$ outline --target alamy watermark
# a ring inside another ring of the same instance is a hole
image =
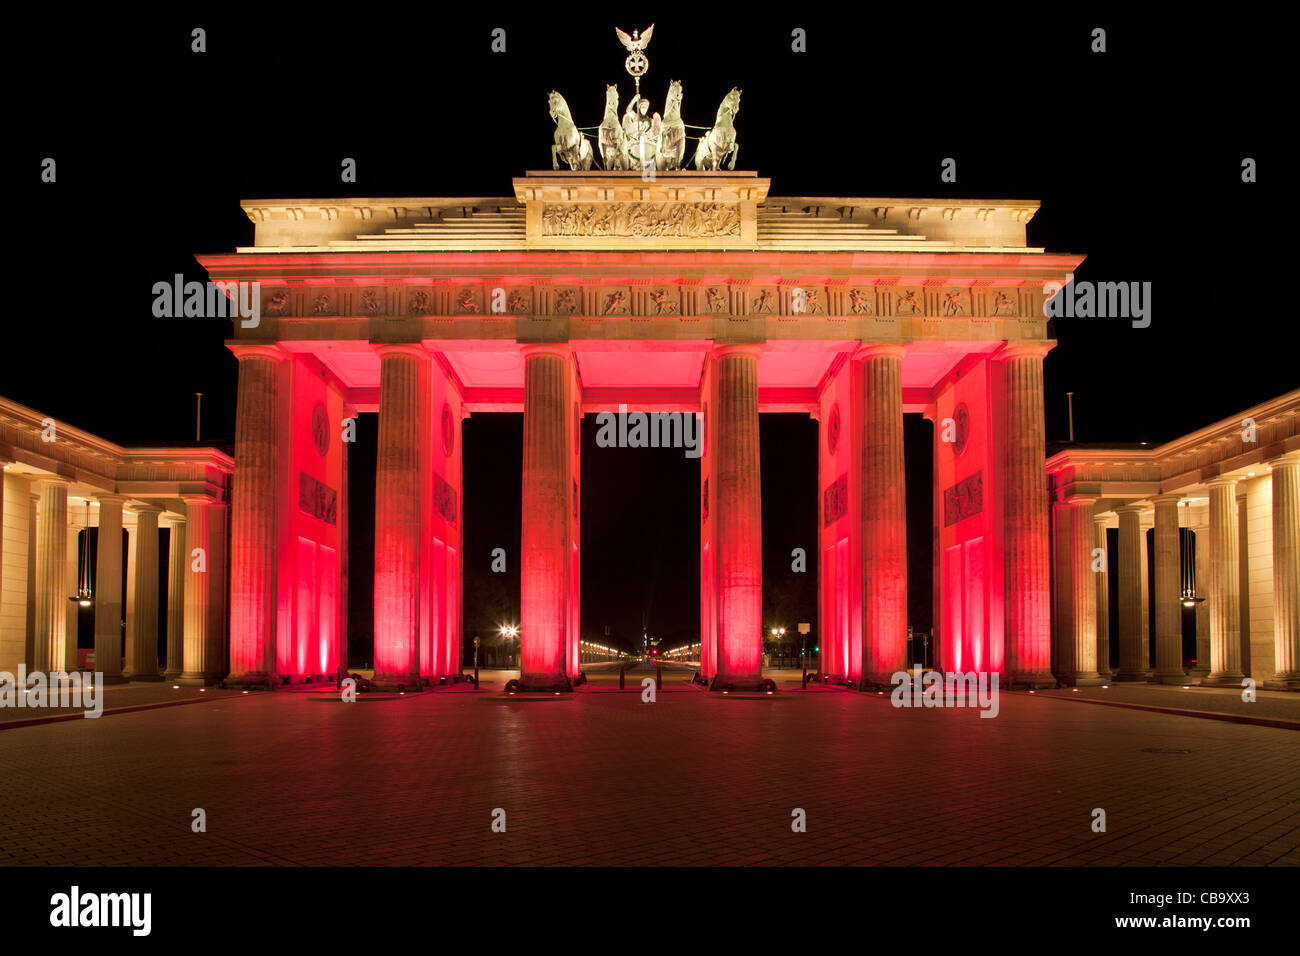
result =
[[[1055,281],[1045,283],[1043,290],[1045,296],[1044,313],[1048,318],[1112,318],[1131,319],[1133,328],[1147,328],[1151,323],[1151,282],[1104,282],[1076,281],[1073,273],[1069,273],[1065,284]]]
[[[184,282],[182,274],[175,274],[172,283],[161,281],[152,286],[154,296],[153,315],[158,318],[240,318],[242,328],[255,328],[260,324],[261,306],[260,283],[236,281],[200,283],[196,281]]]
[[[19,664],[17,678],[12,672],[0,671],[0,708],[12,707],[41,709],[83,707],[85,718],[99,718],[103,711],[103,672],[81,672],[46,674],[39,672],[28,673],[24,664]]]
[[[628,412],[626,404],[620,404],[618,413],[607,411],[598,413],[596,419],[598,430],[596,437],[597,446],[603,448],[619,447],[684,448],[687,458],[699,458],[703,451],[703,417],[693,412]]]
[[[943,673],[936,671],[923,672],[918,666],[913,672],[899,671],[891,674],[891,684],[896,685],[891,695],[891,703],[895,708],[979,707],[981,718],[995,718],[999,712],[998,674],[994,672]]]

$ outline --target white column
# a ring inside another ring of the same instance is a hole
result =
[[[95,584],[95,670],[103,674],[105,682],[114,683],[122,680],[122,623],[124,619],[122,600],[122,555],[121,542],[123,497],[111,494],[104,494],[97,497],[99,505],[96,579]]]
[[[1271,461],[1274,598],[1274,637],[1276,672],[1263,686],[1270,689],[1300,690],[1300,456],[1292,456]]]
[[[161,681],[158,669],[157,637],[158,631],[158,564],[159,560],[158,537],[158,519],[162,509],[151,505],[140,505],[133,509],[138,517],[134,545],[134,587],[135,591],[134,618],[128,639],[126,676],[133,681]]]
[[[1207,482],[1209,493],[1209,577],[1208,597],[1210,626],[1211,674],[1201,682],[1207,685],[1239,685],[1243,677],[1241,668],[1239,523],[1236,496],[1237,478],[1219,477]]]
[[[1162,494],[1154,498],[1155,516],[1154,592],[1152,596],[1154,607],[1156,656],[1155,682],[1165,684],[1180,684],[1186,681],[1182,655],[1180,582],[1181,568],[1178,508],[1181,496],[1177,494]]]
[[[1094,686],[1103,682],[1097,671],[1096,587],[1095,574],[1092,569],[1095,529],[1091,511],[1096,498],[1074,496],[1054,505],[1053,514],[1058,554],[1061,558],[1057,571],[1057,676],[1062,683],[1077,686]]]
[[[79,533],[86,521],[84,500],[76,502],[69,501],[67,543],[65,570],[65,582],[63,592],[66,621],[66,636],[63,661],[60,670],[70,672],[78,670],[78,650],[80,610],[79,602],[67,599],[77,594],[79,583],[80,548]]]
[[[1119,672],[1116,676],[1117,681],[1145,681],[1149,672],[1149,632],[1146,603],[1143,599],[1146,589],[1147,567],[1145,541],[1141,518],[1144,505],[1130,504],[1117,508],[1119,526],[1116,571],[1119,576],[1118,585]]]
[[[187,522],[185,517],[169,512],[164,519],[169,531],[167,627],[167,652],[163,680],[178,681],[183,671],[183,657],[185,614],[185,575],[187,547]]]
[[[36,622],[33,670],[48,673],[63,670],[66,657],[67,623],[66,567],[67,563],[67,492],[70,481],[60,476],[43,476],[39,479],[40,495],[38,523]]]
[[[1093,545],[1094,552],[1100,548],[1100,570],[1094,573],[1096,592],[1096,639],[1097,643],[1096,660],[1097,672],[1104,682],[1109,682],[1112,676],[1110,655],[1109,614],[1109,589],[1108,582],[1111,557],[1107,545],[1107,535],[1108,513],[1093,515],[1094,540]]]

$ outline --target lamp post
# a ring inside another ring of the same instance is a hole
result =
[[[479,688],[479,680],[478,657],[480,642],[479,636],[475,635],[473,639],[474,651],[474,682],[476,690]]]

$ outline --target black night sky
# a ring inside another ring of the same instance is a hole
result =
[[[1066,438],[1066,391],[1075,392],[1075,435],[1080,442],[1165,442],[1297,386],[1293,299],[1271,230],[1291,205],[1280,197],[1281,159],[1271,162],[1281,87],[1265,70],[1283,61],[1231,22],[1132,23],[1090,7],[1072,15],[1014,17],[989,4],[952,16],[929,6],[890,16],[873,6],[746,8],[716,19],[693,8],[609,7],[522,19],[500,7],[479,18],[449,18],[437,4],[365,20],[324,9],[303,9],[290,20],[176,12],[81,29],[52,13],[10,35],[39,73],[11,87],[8,162],[19,208],[7,216],[12,263],[0,365],[0,394],[122,444],[184,444],[193,438],[195,391],[203,392],[203,444],[232,444],[237,362],[224,346],[227,322],[152,317],[153,283],[205,278],[193,256],[252,244],[253,229],[237,205],[244,198],[509,195],[511,177],[549,164],[548,90],[564,93],[582,126],[598,123],[606,82],[631,90],[614,30],[656,25],[644,88],[659,109],[670,78],[684,82],[686,122],[706,123],[733,84],[744,89],[738,120],[741,167],[772,178],[771,195],[1037,198],[1043,207],[1029,226],[1029,244],[1088,256],[1079,279],[1153,282],[1152,326],[1136,330],[1123,320],[1057,320],[1046,366],[1048,442]],[[596,450],[591,418],[584,427],[582,612],[586,636],[693,638],[698,628],[697,461],[659,450]],[[521,416],[477,414],[465,424],[466,623],[471,632],[517,616]],[[767,415],[762,423],[765,613],[772,624],[815,620],[815,573],[790,573],[791,548],[816,552],[816,425],[805,416]],[[929,628],[930,425],[907,417],[912,623]],[[374,416],[365,416],[353,462],[351,627],[354,657],[366,655]],[[484,582],[492,547],[508,549],[511,574]],[[357,159],[358,183],[340,183],[341,158]],[[192,27],[206,27],[208,53],[190,53]],[[1090,53],[1091,30],[1106,27],[1108,53]],[[1260,182],[1241,182],[1242,158],[1258,160]],[[57,159],[57,183],[40,182],[41,160]],[[943,158],[957,159],[957,182],[940,182]],[[490,52],[494,27],[506,29],[507,53]],[[793,28],[807,30],[807,53],[791,52]]]

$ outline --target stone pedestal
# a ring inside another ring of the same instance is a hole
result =
[[[1221,477],[1207,482],[1209,494],[1208,608],[1210,628],[1210,673],[1201,683],[1212,686],[1239,686],[1243,678],[1241,666],[1241,635],[1239,525],[1235,478]]]

